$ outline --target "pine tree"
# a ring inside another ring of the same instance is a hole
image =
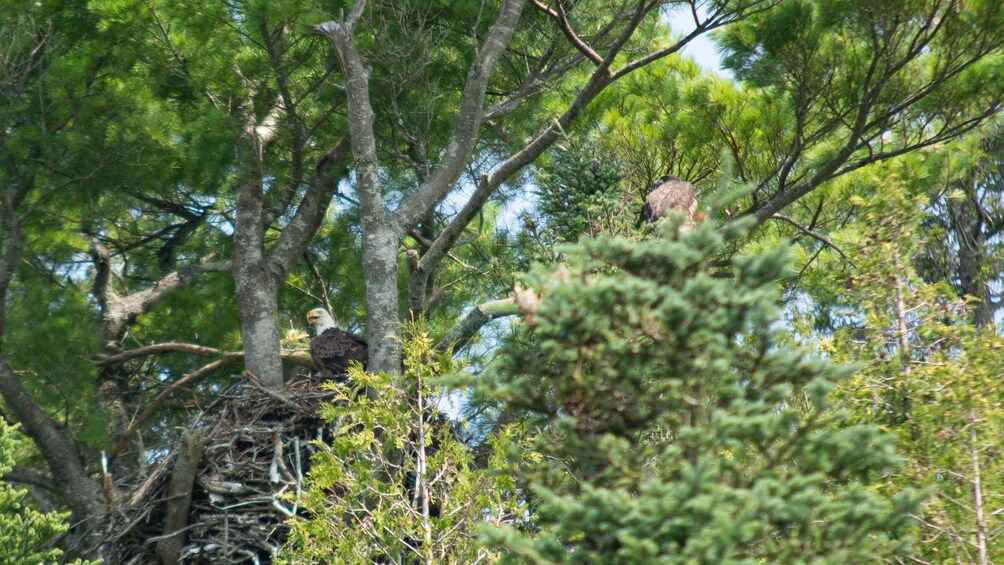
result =
[[[908,512],[916,507],[918,496],[905,490],[883,499],[872,486],[901,465],[889,436],[868,425],[853,425],[827,403],[829,392],[852,371],[804,351],[781,347],[785,333],[779,325],[776,282],[786,274],[787,254],[782,249],[733,260],[731,279],[712,271],[716,253],[727,239],[742,234],[741,226],[718,231],[708,223],[693,230],[681,229],[679,217],[664,224],[659,235],[640,243],[603,235],[567,249],[568,265],[552,271],[540,266],[527,277],[539,300],[524,313],[534,335],[534,345],[510,345],[501,360],[495,392],[511,407],[537,415],[540,431],[531,447],[514,451],[531,511],[527,524],[487,530],[488,541],[507,550],[509,561],[549,563],[863,563],[896,555],[910,546]]]

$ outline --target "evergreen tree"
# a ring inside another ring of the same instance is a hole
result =
[[[539,299],[523,308],[537,344],[510,346],[502,358],[496,391],[508,405],[537,415],[541,426],[532,448],[518,450],[520,474],[532,507],[531,528],[503,527],[487,531],[488,541],[507,550],[509,559],[537,563],[863,563],[899,554],[909,547],[910,513],[918,498],[906,490],[884,498],[873,491],[874,484],[899,467],[891,437],[870,426],[850,423],[826,401],[835,384],[852,372],[801,350],[779,347],[785,333],[778,326],[776,281],[785,275],[787,251],[778,250],[734,260],[734,279],[717,278],[709,269],[724,240],[742,234],[742,227],[718,231],[708,223],[687,231],[676,218],[663,225],[661,235],[639,243],[606,236],[587,240],[567,251],[570,264],[553,272],[539,266],[528,278]]]
[[[622,233],[633,228],[635,223],[629,210],[638,208],[638,202],[625,202],[619,186],[620,176],[614,165],[603,158],[596,149],[590,147],[569,137],[566,141],[568,147],[558,146],[546,166],[541,169],[537,176],[540,187],[538,195],[540,201],[539,212],[546,221],[554,238],[562,242],[574,242],[583,236],[594,236],[600,233]]]
[[[860,373],[836,387],[834,401],[847,408],[854,421],[878,425],[897,436],[899,451],[907,462],[903,469],[889,477],[879,492],[885,495],[905,485],[926,489],[932,494],[917,515],[921,530],[913,555],[915,562],[995,563],[1004,557],[1000,541],[1004,519],[998,511],[1004,486],[1004,463],[1000,456],[1004,393],[999,385],[1004,363],[1000,355],[1004,339],[974,322],[972,295],[962,299],[949,280],[927,283],[914,267],[933,245],[945,245],[916,237],[925,231],[929,184],[939,182],[939,175],[925,175],[921,162],[906,158],[898,163],[864,170],[853,181],[873,194],[867,201],[858,197],[857,221],[833,235],[855,265],[851,277],[826,267],[807,280],[806,290],[818,303],[830,305],[813,315],[811,311],[795,320],[799,328],[829,325],[834,330],[810,336],[834,361],[859,363]]]
[[[451,369],[448,356],[434,351],[431,339],[414,324],[404,345],[407,364],[403,377],[382,373],[366,374],[357,366],[348,373],[352,382],[372,391],[366,396],[336,384],[338,396],[321,411],[335,437],[316,443],[320,450],[313,458],[304,495],[297,497],[296,506],[305,510],[310,519],[295,521],[283,560],[289,563],[330,563],[334,555],[340,563],[366,564],[407,555],[407,563],[442,564],[464,564],[497,560],[497,551],[480,546],[475,529],[487,520],[497,524],[510,523],[523,514],[510,479],[506,476],[501,451],[490,456],[489,469],[477,468],[473,452],[459,440],[453,425],[439,412],[436,376]],[[511,436],[507,431],[498,438]]]
[[[0,554],[4,563],[11,565],[26,565],[55,562],[63,553],[60,549],[53,547],[53,540],[68,529],[67,520],[69,513],[42,513],[25,504],[26,491],[15,489],[6,483],[0,482]],[[16,428],[10,426],[0,418],[0,477],[12,470],[20,446],[16,434]]]

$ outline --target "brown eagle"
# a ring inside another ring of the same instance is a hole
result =
[[[690,222],[697,222],[700,217],[694,184],[668,174],[661,177],[654,182],[645,202],[643,214],[646,222],[654,223],[663,218],[672,210],[682,211]]]
[[[337,327],[334,318],[325,310],[321,308],[314,308],[307,313],[307,321],[315,327],[315,336],[311,341],[309,351],[318,376],[340,382],[346,382],[345,374],[350,364],[354,362],[360,362],[366,370],[368,348],[365,340],[358,336]]]

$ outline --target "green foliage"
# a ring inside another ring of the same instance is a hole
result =
[[[558,242],[576,242],[579,237],[597,235],[601,233],[622,233],[633,228],[636,218],[631,217],[631,211],[637,215],[638,205],[632,202],[624,203],[619,184],[620,176],[614,164],[601,158],[595,150],[590,150],[589,143],[567,138],[564,145],[559,145],[551,160],[536,176],[540,186],[538,193],[540,203],[539,210]]]
[[[555,271],[537,267],[528,279],[541,298],[532,320],[536,346],[510,345],[500,360],[496,393],[512,408],[535,414],[542,427],[531,448],[524,448],[520,479],[531,494],[532,521],[540,532],[504,527],[487,532],[491,545],[507,550],[507,560],[540,563],[867,563],[901,554],[910,546],[908,513],[916,507],[916,496],[907,489],[881,497],[873,491],[884,475],[900,467],[890,437],[871,426],[853,423],[827,402],[828,393],[851,371],[804,352],[779,347],[776,281],[786,273],[787,255],[783,248],[734,260],[734,279],[715,278],[709,266],[724,240],[744,233],[740,226],[718,231],[707,223],[688,233],[678,219],[665,223],[660,236],[639,243],[602,235],[567,250],[569,265]]]
[[[640,207],[652,182],[668,172],[699,185],[718,171],[722,151],[728,138],[741,139],[752,148],[760,145],[765,132],[777,129],[767,121],[776,119],[774,114],[760,111],[748,92],[740,92],[732,82],[700,71],[694,63],[671,57],[627,77],[609,90],[594,105],[600,127],[595,139],[604,159],[616,162],[626,190]],[[744,161],[748,162],[763,157],[755,151],[743,152]]]
[[[41,513],[25,504],[26,491],[13,489],[9,484],[0,482],[0,553],[3,557],[3,562],[12,565],[30,565],[54,562],[62,555],[62,551],[52,546],[54,540],[68,529],[67,520],[69,513]],[[8,425],[0,418],[0,476],[6,474],[13,466],[20,442],[16,434],[16,428]],[[78,560],[73,563],[83,564]]]
[[[352,383],[373,393],[368,396],[346,387],[336,387],[337,397],[321,411],[323,418],[333,426],[334,438],[314,444],[321,450],[313,457],[306,491],[296,502],[310,518],[294,521],[290,541],[284,552],[283,563],[329,563],[335,554],[340,562],[365,564],[406,553],[424,563],[466,564],[486,559],[494,560],[497,552],[480,547],[475,530],[482,523],[508,524],[523,514],[499,451],[488,457],[488,469],[477,467],[472,450],[459,441],[452,424],[436,410],[434,376],[451,369],[449,358],[433,351],[431,340],[415,326],[404,344],[407,366],[404,376],[364,373],[357,366],[348,373]],[[500,447],[510,432],[504,432],[495,440]]]
[[[443,336],[470,305],[508,296],[513,274],[526,256],[554,259],[553,244],[577,241],[582,235],[631,234],[648,183],[667,171],[697,183],[702,206],[715,191],[705,180],[736,162],[735,177],[756,187],[741,204],[745,211],[801,185],[814,191],[780,212],[829,237],[855,261],[854,271],[839,253],[804,231],[772,219],[750,237],[728,241],[763,256],[738,263],[735,281],[712,280],[706,267],[720,248],[709,228],[683,238],[630,244],[617,238],[586,242],[566,272],[536,272],[545,305],[505,360],[509,376],[520,376],[501,392],[509,407],[536,413],[545,431],[536,447],[512,448],[524,462],[506,461],[501,444],[515,431],[503,427],[490,436],[498,448],[477,462],[444,426],[431,425],[436,447],[425,469],[438,505],[454,512],[425,517],[403,482],[415,473],[415,427],[424,414],[413,402],[428,376],[447,369],[428,352],[427,340],[416,336],[408,375],[401,381],[356,373],[357,382],[387,393],[364,399],[345,392],[330,416],[343,419],[337,440],[321,454],[305,504],[314,517],[295,526],[300,547],[313,560],[339,555],[387,556],[422,541],[412,552],[427,559],[439,550],[444,561],[496,557],[472,542],[478,523],[518,523],[499,544],[535,560],[643,559],[674,551],[680,560],[837,559],[839,542],[853,545],[842,558],[854,560],[890,554],[878,528],[899,532],[894,513],[874,493],[892,498],[905,484],[928,486],[936,494],[922,514],[930,529],[974,531],[975,515],[955,502],[973,498],[971,453],[978,453],[986,493],[1000,492],[999,341],[974,335],[958,316],[962,307],[946,285],[930,285],[913,275],[922,232],[933,255],[926,282],[953,278],[953,234],[939,222],[917,223],[926,194],[943,189],[928,181],[953,168],[977,167],[926,152],[892,177],[886,169],[866,171],[814,189],[816,179],[958,134],[984,114],[1000,111],[1003,38],[1000,2],[996,0],[784,0],[747,21],[724,25],[719,40],[741,86],[674,56],[619,79],[579,116],[590,132],[571,132],[536,170],[541,206],[512,240],[496,222],[503,211],[493,200],[431,279],[426,331]],[[26,178],[35,184],[18,211],[23,252],[5,304],[4,353],[29,394],[79,446],[104,446],[108,439],[96,396],[94,355],[107,346],[97,330],[101,306],[94,295],[88,236],[98,237],[111,250],[110,288],[120,297],[154,287],[166,272],[205,260],[228,259],[233,235],[235,141],[289,99],[277,119],[276,141],[261,155],[265,208],[292,198],[310,181],[318,158],[346,133],[344,88],[332,46],[311,27],[348,12],[350,1],[14,0],[0,6],[0,36],[8,53],[26,53],[39,44],[39,65],[1,81],[0,186]],[[354,38],[367,62],[387,203],[412,193],[423,175],[446,152],[470,59],[493,18],[497,3],[416,0],[368,3]],[[468,171],[476,179],[554,120],[594,68],[541,11],[526,7],[512,41],[493,72],[485,106],[495,107]],[[366,326],[360,230],[350,181],[309,248],[306,258],[280,287],[279,318],[283,329],[303,327],[302,312],[326,301],[349,329]],[[231,350],[241,346],[230,274],[207,274],[130,323],[123,349],[162,342],[188,342]],[[803,288],[820,309],[789,321],[834,360],[863,363],[828,399],[847,408],[850,423],[821,400],[840,372],[779,347],[794,338],[771,329],[775,277],[795,285],[773,248],[777,240],[799,238],[795,261]],[[126,416],[137,415],[167,385],[207,362],[179,354],[134,359],[122,366],[119,377]],[[141,439],[155,454],[165,447],[170,430],[204,399],[215,399],[230,368],[181,393],[144,427]],[[620,36],[628,14],[612,23],[610,2],[565,2],[570,29],[599,51]],[[663,17],[646,17],[611,69],[671,41]],[[986,197],[998,171],[976,176],[969,199],[986,199],[975,220],[991,233],[1003,225],[1000,200]],[[442,233],[468,182],[415,227],[420,237],[403,246],[419,248]],[[891,475],[888,486],[872,486],[877,473],[893,473],[886,436],[875,435],[870,424],[900,437],[908,471]],[[907,310],[909,355],[893,354],[898,280]],[[934,563],[964,534],[924,540],[920,555]],[[846,502],[860,494],[861,519],[842,520]],[[848,461],[849,444],[873,449],[860,465]],[[990,254],[982,280],[998,280],[1001,260]],[[268,229],[266,247],[290,217],[279,216]],[[86,468],[96,468],[96,449],[82,449]],[[525,179],[513,179],[505,189],[523,195]],[[989,507],[983,526],[1000,527]],[[736,210],[711,218],[730,222]]]
[[[1001,423],[1004,419],[1004,396],[999,379],[1004,370],[1004,339],[989,330],[979,333],[967,319],[967,305],[946,281],[927,283],[915,272],[913,258],[922,254],[926,242],[918,237],[925,217],[926,196],[910,184],[917,179],[909,162],[869,169],[855,179],[869,188],[872,196],[860,212],[857,223],[833,235],[856,266],[850,276],[826,269],[812,278],[805,291],[830,302],[829,319],[836,328],[830,335],[805,334],[837,362],[857,362],[862,369],[855,377],[840,384],[834,392],[834,401],[847,408],[853,421],[875,424],[898,436],[899,449],[907,464],[878,489],[885,495],[906,485],[926,489],[933,494],[918,515],[922,534],[913,556],[925,562],[979,562],[980,544],[992,563],[1004,558],[1000,542],[1002,516],[993,512],[1000,506],[998,493],[1004,492],[1004,463],[1000,456]],[[806,322],[804,328],[821,325]]]

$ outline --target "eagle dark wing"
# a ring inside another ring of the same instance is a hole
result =
[[[343,380],[348,367],[352,362],[360,362],[366,368],[368,350],[366,341],[360,337],[338,328],[330,328],[316,337],[310,342],[310,354],[316,370],[321,376],[338,380]]]
[[[646,199],[644,210],[645,221],[652,223],[664,218],[671,210],[678,210],[683,212],[690,221],[696,221],[698,217],[698,204],[694,184],[674,177],[670,177],[655,186]]]

